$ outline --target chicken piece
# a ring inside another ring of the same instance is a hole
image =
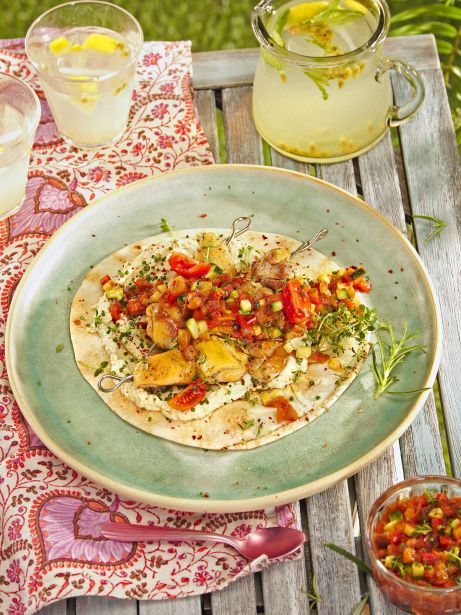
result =
[[[146,333],[154,342],[159,347],[165,349],[169,349],[177,342],[178,330],[184,326],[184,319],[180,310],[175,306],[165,306],[157,304],[150,304],[146,310],[147,324]]]
[[[269,382],[279,374],[284,368],[287,362],[287,354],[282,346],[278,346],[270,355],[265,357],[263,356],[256,357],[251,360],[248,365],[248,370],[251,376],[260,382],[265,383]]]
[[[245,375],[248,357],[244,354],[236,349],[231,345],[217,338],[213,338],[207,341],[199,341],[196,346],[200,353],[198,360],[198,367],[200,375],[203,379],[218,382],[235,382],[241,379]]]
[[[247,350],[250,357],[257,358],[269,358],[280,345],[277,341],[266,340],[268,341],[256,342],[249,345]]]
[[[287,261],[283,260],[279,261],[276,254],[279,249],[275,250],[272,250],[261,258],[254,261],[251,266],[251,276],[253,280],[259,282],[264,286],[276,290],[280,289],[283,287],[287,271]]]
[[[214,233],[207,232],[202,234],[199,240],[199,247],[196,256],[198,260],[205,260],[216,265],[223,270],[223,272],[235,277],[236,273],[236,269],[230,250]]]
[[[167,386],[179,384],[190,384],[195,379],[196,373],[196,366],[194,362],[187,361],[179,350],[170,350],[165,352],[147,357],[145,360],[136,365],[133,371],[134,381],[135,386],[140,387]]]

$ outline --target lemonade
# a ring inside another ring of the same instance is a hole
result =
[[[0,220],[14,213],[20,206],[23,201],[28,174],[29,159],[35,132],[40,116],[40,104],[34,92],[17,78],[0,73]]]
[[[135,80],[136,61],[142,44],[142,33],[138,23],[129,14],[115,6],[97,2],[79,2],[51,9],[31,26],[26,39],[27,53],[35,66],[60,134],[75,145],[83,147],[98,147],[112,143],[122,134],[127,123]],[[91,25],[86,22],[117,24],[118,12],[128,25],[120,23],[121,27],[112,29],[103,25]],[[80,9],[84,24],[79,25]],[[65,24],[57,29],[56,22]],[[83,4],[90,8],[85,12]],[[110,15],[115,12],[116,18]]]
[[[392,105],[392,91],[388,72],[381,68],[382,57],[379,45],[373,54],[368,51],[366,46],[377,30],[380,13],[371,2],[364,0],[326,0],[307,2],[289,2],[266,14],[264,27],[276,46],[262,48],[254,83],[253,106],[254,121],[259,132],[274,148],[299,160],[328,162],[347,158],[370,147],[384,135]]]

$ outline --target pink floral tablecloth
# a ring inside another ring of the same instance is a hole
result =
[[[43,445],[24,420],[11,392],[5,366],[5,326],[12,295],[25,269],[50,235],[75,213],[108,191],[145,177],[186,166],[213,163],[212,155],[194,109],[192,89],[190,43],[146,43],[138,66],[138,78],[127,130],[116,146],[96,152],[74,149],[60,139],[42,91],[26,58],[21,40],[3,41],[0,47],[0,71],[12,73],[36,88],[42,104],[42,116],[32,155],[25,203],[17,214],[0,224],[0,614],[5,615],[32,614],[49,603],[69,597],[87,594],[136,599],[163,599],[183,597],[223,588],[241,575],[250,574],[268,563],[265,557],[250,564],[229,547],[210,543],[160,542],[145,544],[113,542],[100,538],[98,528],[100,523],[109,519],[187,528],[197,528],[243,536],[255,527],[270,525],[295,525],[291,505],[270,510],[230,514],[201,514],[167,510],[125,499],[91,482],[63,463]]]

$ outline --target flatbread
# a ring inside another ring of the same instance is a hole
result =
[[[370,343],[366,341],[359,346],[355,340],[347,340],[344,351],[339,358],[345,369],[338,373],[325,364],[315,363],[303,366],[306,370],[285,386],[282,379],[280,389],[291,401],[299,416],[296,421],[281,424],[275,420],[276,408],[262,406],[257,394],[245,385],[240,391],[239,398],[229,402],[225,383],[221,386],[222,394],[218,408],[202,418],[187,420],[176,420],[166,416],[158,409],[144,409],[140,402],[135,403],[132,383],[123,385],[118,391],[103,394],[97,386],[102,366],[106,366],[102,373],[110,373],[112,368],[111,359],[100,335],[94,326],[97,305],[103,295],[99,279],[108,274],[114,279],[135,274],[128,264],[136,263],[140,267],[146,255],[166,254],[173,249],[193,254],[197,246],[197,237],[201,231],[182,231],[155,236],[126,246],[112,253],[90,270],[85,277],[72,302],[70,318],[70,332],[77,365],[82,375],[112,410],[127,422],[153,435],[185,445],[214,450],[248,449],[261,446],[294,432],[319,416],[335,402],[356,376],[368,353]],[[300,245],[297,241],[280,235],[248,232],[240,239],[232,242],[232,253],[237,263],[243,251],[250,259],[273,248],[285,247],[291,252]],[[291,264],[295,275],[305,275],[315,280],[322,273],[331,273],[339,268],[333,261],[316,250],[310,249],[296,257]],[[219,229],[209,230],[224,237],[229,232]],[[127,371],[114,372],[126,375]]]

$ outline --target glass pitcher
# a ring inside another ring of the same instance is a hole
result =
[[[252,26],[261,47],[254,83],[253,98],[253,116],[257,130],[272,147],[288,157],[304,162],[327,163],[336,162],[358,156],[372,147],[385,135],[388,126],[396,126],[412,117],[424,100],[424,85],[416,69],[400,60],[383,57],[383,44],[389,29],[389,10],[384,0],[332,0],[301,2],[295,1],[262,0],[252,11]],[[411,86],[411,99],[402,107],[394,106],[390,77],[392,71],[404,76]]]

